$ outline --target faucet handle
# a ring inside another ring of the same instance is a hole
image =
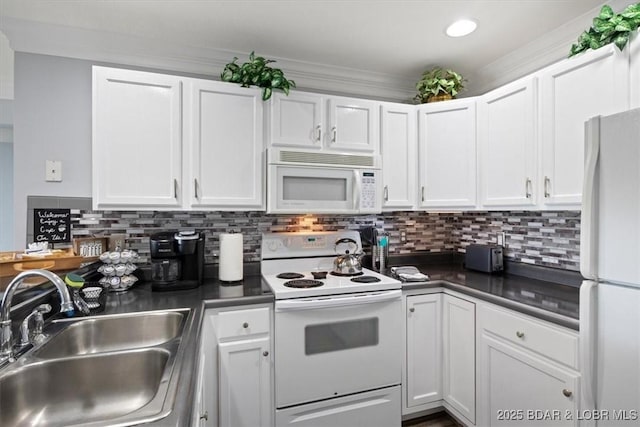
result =
[[[20,346],[24,346],[42,339],[42,333],[44,321],[44,317],[43,314],[51,312],[52,307],[48,304],[41,304],[32,311],[23,321],[20,328],[21,339],[20,342]],[[30,339],[29,321],[33,318],[35,323],[32,333],[34,339]]]

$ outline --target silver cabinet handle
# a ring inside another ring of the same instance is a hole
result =
[[[529,178],[527,178],[525,184],[526,198],[530,198],[532,197],[531,188],[531,179]]]
[[[332,129],[332,137],[331,141],[334,143],[336,142],[337,136],[337,129],[335,125]]]
[[[322,133],[321,126],[322,125],[317,125],[316,128],[317,135],[316,140],[317,142],[321,142]]]
[[[208,411],[204,413],[205,414],[200,415],[200,419],[202,419],[206,421],[208,420]]]
[[[567,389],[563,389],[562,392],[565,397],[571,397],[572,395],[572,391]]]
[[[516,335],[519,338],[523,338],[525,334],[523,333],[525,332],[518,331],[517,330]]]
[[[415,311],[415,307],[414,309],[413,307],[408,310],[413,313]]]
[[[269,352],[268,351],[264,351],[263,353],[263,357],[264,355],[265,357],[269,355]]]
[[[177,179],[174,179],[174,198],[177,199],[178,197],[178,186]]]
[[[194,194],[196,199],[198,199],[199,198],[198,193],[198,182],[197,178],[195,179],[194,180]]]
[[[246,328],[245,329],[249,327],[249,324],[246,322],[244,322],[242,326],[244,327],[242,328]]]
[[[384,201],[388,201],[389,200],[388,193],[388,187],[386,184],[384,187]]]
[[[421,188],[421,199],[423,203],[425,200],[425,188],[423,185]]]
[[[546,175],[544,178],[544,196],[545,198],[549,198],[550,196],[549,188],[550,184],[550,180]]]

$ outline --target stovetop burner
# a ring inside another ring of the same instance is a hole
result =
[[[351,282],[362,283],[374,283],[379,282],[382,280],[378,278],[373,276],[359,276],[351,279]]]
[[[363,272],[349,273],[341,273],[333,271],[329,274],[336,276],[343,277],[349,277],[360,276],[364,274]]]
[[[277,275],[276,277],[282,279],[299,279],[304,277],[304,275],[300,273],[292,272],[285,272]]]
[[[284,283],[284,286],[292,288],[313,288],[318,287],[324,285],[324,283],[318,280],[304,279],[300,279],[302,280],[291,280]]]

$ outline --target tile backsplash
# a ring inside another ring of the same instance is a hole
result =
[[[180,212],[138,211],[105,211],[73,210],[72,215],[73,237],[125,234],[127,246],[138,251],[145,260],[149,255],[149,236],[157,231],[169,229],[196,229],[206,233],[205,263],[217,263],[219,247],[218,233],[236,230],[244,234],[244,262],[254,262],[260,260],[260,241],[262,232],[303,231],[328,231],[342,229],[359,229],[370,226],[383,228],[390,234],[390,252],[398,254],[416,252],[464,252],[466,245],[473,243],[493,243],[498,232],[506,232],[505,258],[514,261],[569,270],[579,270],[580,213],[575,211],[531,212],[522,211],[500,212],[472,212],[438,213],[403,211],[361,216],[329,215],[269,215],[263,212],[231,212],[209,211]]]

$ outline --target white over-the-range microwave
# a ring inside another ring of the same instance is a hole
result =
[[[267,152],[267,213],[330,213],[341,214],[380,213],[382,209],[382,176],[380,155],[320,152],[310,150],[296,149],[270,148]]]

